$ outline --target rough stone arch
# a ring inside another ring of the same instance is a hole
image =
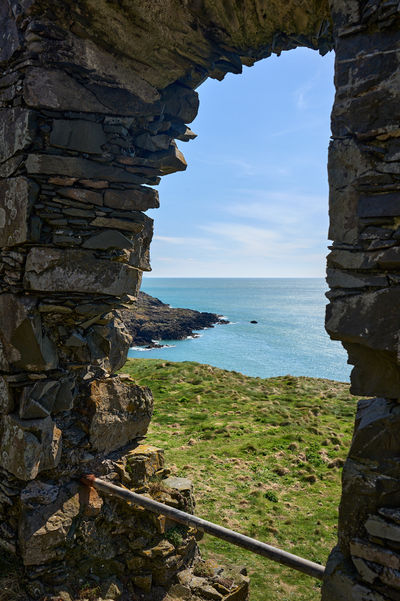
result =
[[[143,212],[159,205],[154,187],[161,176],[187,167],[174,139],[189,141],[194,135],[187,126],[199,110],[196,88],[206,77],[221,78],[269,55],[300,46],[336,52],[336,97],[332,115],[332,139],[329,155],[331,253],[328,258],[328,282],[331,288],[326,324],[330,336],[343,342],[353,365],[352,392],[380,397],[360,402],[352,446],[344,471],[338,546],[329,560],[323,592],[324,601],[359,599],[378,601],[399,598],[400,579],[399,528],[399,416],[400,378],[398,342],[400,281],[399,266],[400,169],[399,118],[399,6],[397,0],[268,1],[264,0],[80,0],[0,0],[0,127],[2,142],[0,149],[0,403],[1,425],[0,484],[1,546],[22,560],[34,586],[53,588],[76,569],[93,570],[98,559],[132,573],[135,585],[167,587],[181,566],[189,565],[196,547],[192,536],[180,556],[134,544],[127,531],[129,519],[116,518],[121,508],[96,497],[83,501],[73,478],[87,470],[137,486],[146,486],[146,476],[163,470],[160,451],[137,443],[145,433],[151,416],[151,394],[112,374],[124,363],[129,342],[115,310],[132,300],[140,286],[141,272],[149,269],[148,251],[153,223]],[[158,523],[147,526],[162,539],[163,525]],[[171,491],[185,507],[183,495]],[[117,538],[111,520],[117,519]]]

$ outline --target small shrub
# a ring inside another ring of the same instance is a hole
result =
[[[306,456],[309,463],[315,467],[320,467],[325,464],[324,463],[319,453],[319,447],[318,443],[313,442],[309,446],[307,450]]]
[[[270,501],[274,503],[277,503],[278,501],[278,497],[275,492],[271,491],[273,490],[268,490],[265,494],[264,496]]]
[[[79,592],[79,599],[87,599],[90,601],[97,601],[100,595],[100,589],[99,585],[94,587],[89,585],[85,585]]]
[[[205,562],[201,559],[196,561],[193,567],[193,573],[195,576],[209,578],[207,577],[211,577],[214,575],[214,571],[212,567],[209,562]]]
[[[177,548],[183,543],[184,537],[187,533],[187,528],[181,525],[178,525],[168,530],[165,534],[165,538],[172,544]]]

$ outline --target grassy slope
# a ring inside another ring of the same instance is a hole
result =
[[[325,563],[336,537],[337,508],[340,494],[340,472],[351,438],[356,399],[349,394],[348,385],[327,380],[288,376],[266,379],[248,377],[241,374],[191,362],[173,363],[160,360],[128,360],[122,371],[131,374],[139,384],[151,386],[155,399],[155,411],[147,441],[165,448],[167,464],[175,475],[189,477],[194,481],[197,515],[314,561]],[[247,566],[251,577],[251,601],[316,601],[319,597],[319,583],[308,577],[207,535],[201,544],[203,556]]]

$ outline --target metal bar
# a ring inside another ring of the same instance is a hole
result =
[[[144,496],[107,482],[97,478],[93,475],[86,475],[80,479],[82,483],[106,493],[134,503],[145,508],[150,511],[164,515],[175,521],[185,525],[203,531],[237,546],[244,548],[313,577],[322,580],[325,568],[321,565],[284,551],[249,537],[171,507]]]

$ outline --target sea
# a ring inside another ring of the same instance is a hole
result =
[[[180,341],[160,341],[164,348],[146,349],[137,346],[129,351],[129,357],[154,358],[172,361],[195,361],[238,372],[251,376],[264,378],[286,375],[316,377],[348,382],[351,368],[347,363],[347,355],[339,342],[330,340],[324,329],[327,284],[323,278],[149,278],[143,278],[142,290],[172,306],[188,308],[220,314],[230,321],[229,325],[220,325],[198,332],[200,336]]]

